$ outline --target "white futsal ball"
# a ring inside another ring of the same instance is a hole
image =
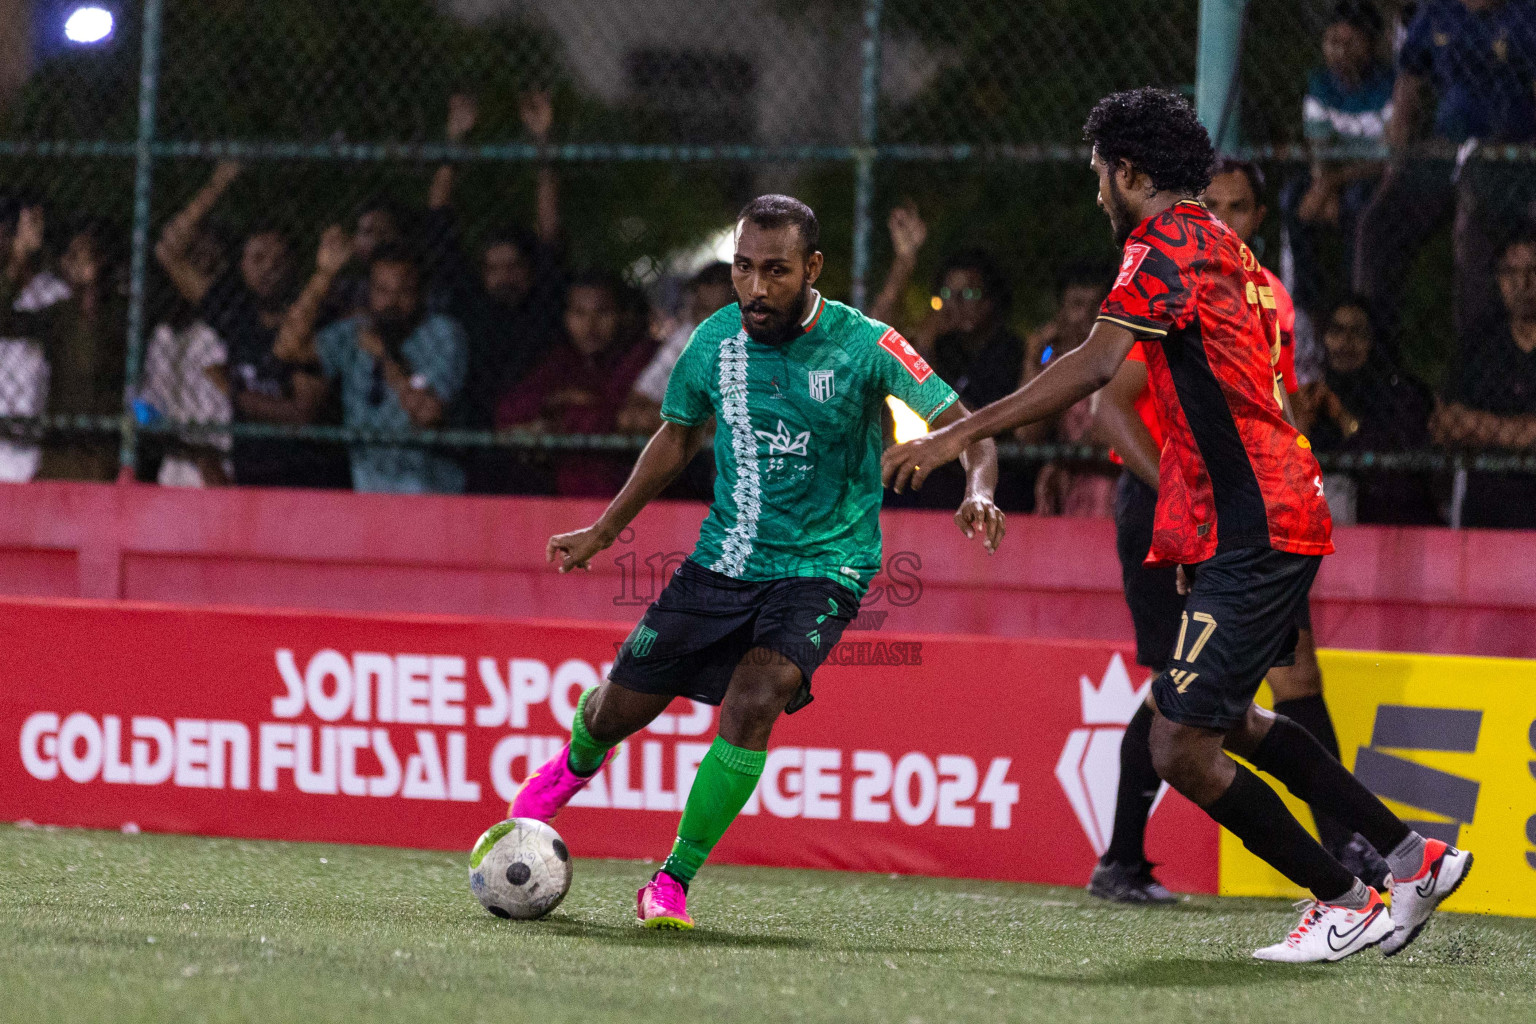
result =
[[[503,918],[529,920],[541,917],[553,910],[563,899],[570,887],[573,871],[571,859],[565,843],[551,826],[535,819],[519,818],[500,822],[486,831],[475,844],[470,854],[469,877],[471,892],[490,913]]]

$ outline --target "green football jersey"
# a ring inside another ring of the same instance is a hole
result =
[[[692,560],[715,571],[744,581],[819,576],[835,579],[862,596],[881,566],[881,410],[886,397],[892,394],[929,422],[956,400],[956,394],[895,330],[814,292],[812,310],[795,339],[778,347],[754,341],[742,328],[738,304],[723,308],[697,328],[671,374],[660,416],[671,422],[691,427],[716,417],[714,497]]]

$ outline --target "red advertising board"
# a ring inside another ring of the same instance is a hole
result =
[[[481,830],[500,818],[520,778],[562,744],[578,694],[601,678],[626,630],[612,624],[230,610],[80,601],[0,601],[0,637],[8,664],[0,708],[5,786],[0,786],[0,820],[274,839],[329,841],[466,850]],[[896,634],[852,628],[816,678],[814,704],[776,727],[760,789],[714,854],[722,862],[1082,884],[1112,825],[1119,739],[1146,678],[1124,646],[1106,643]],[[555,824],[577,855],[658,859],[667,853],[692,775],[715,731],[716,709],[682,700],[625,748]],[[1154,812],[1148,851],[1174,889],[1215,892],[1218,836],[1209,818],[1170,792]]]

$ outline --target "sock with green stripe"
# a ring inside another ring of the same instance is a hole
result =
[[[603,744],[592,737],[585,724],[584,710],[588,700],[597,688],[592,688],[583,692],[578,701],[573,720],[569,754],[567,760],[568,766],[575,774],[585,776],[593,774],[602,766],[603,760],[615,744]]]
[[[740,748],[717,736],[701,764],[688,795],[674,847],[661,868],[686,888],[723,834],[748,800],[765,766],[766,752]]]

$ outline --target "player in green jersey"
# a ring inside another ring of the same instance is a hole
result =
[[[511,804],[510,816],[550,820],[606,762],[618,742],[648,725],[678,695],[721,706],[719,730],[690,790],[672,854],[638,894],[638,918],[647,927],[692,928],[685,901],[688,885],[714,845],[745,804],[764,768],[768,739],[778,716],[809,704],[811,677],[855,615],[870,581],[881,567],[881,408],[892,394],[936,427],[967,415],[953,391],[896,331],[818,293],[814,287],[823,265],[815,213],[795,199],[770,194],[748,204],[738,220],[732,282],[739,300],[699,326],[673,370],[661,412],[664,423],[644,449],[626,485],[593,526],[550,538],[547,553],[563,572],[585,567],[682,471],[702,445],[709,420],[715,419],[715,495],[698,544],[622,646],[607,682],[581,695],[568,746],[529,777]],[[963,453],[968,487],[955,521],[993,552],[1004,535],[1004,517],[992,502],[997,473],[995,447],[984,440]]]

